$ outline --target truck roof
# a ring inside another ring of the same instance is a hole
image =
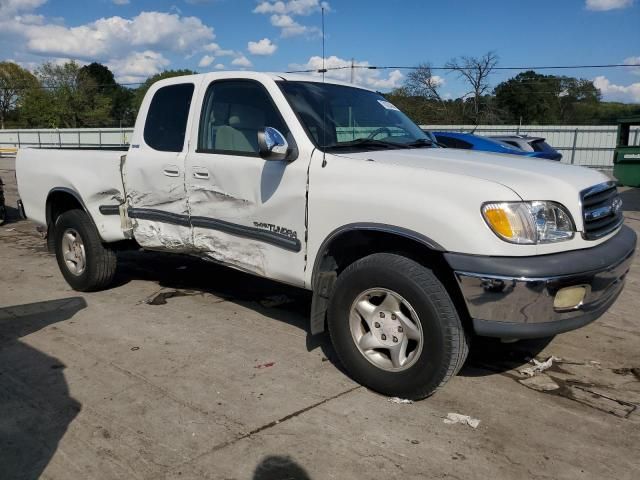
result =
[[[240,71],[233,71],[211,72],[173,77],[157,81],[156,84],[171,84],[183,82],[187,79],[191,78],[195,79],[205,77],[210,81],[217,79],[235,78],[261,80],[270,79],[274,81],[296,81],[319,82],[354,87],[372,91],[376,91],[366,87],[326,77],[323,81],[321,74],[312,75],[308,74],[276,72],[267,72],[247,71],[244,70]]]

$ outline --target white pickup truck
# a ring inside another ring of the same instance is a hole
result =
[[[228,72],[178,77],[158,82],[149,89],[141,107],[127,152],[79,149],[20,149],[17,158],[17,185],[26,216],[48,229],[48,242],[69,285],[80,291],[107,288],[115,273],[117,249],[132,247],[194,255],[264,277],[313,290],[309,329],[313,335],[327,328],[338,356],[353,378],[376,391],[409,398],[422,398],[432,393],[460,370],[472,335],[512,338],[545,337],[580,327],[600,317],[619,296],[635,249],[637,235],[623,224],[620,198],[613,182],[597,171],[550,161],[435,147],[429,137],[378,92],[300,75]]]

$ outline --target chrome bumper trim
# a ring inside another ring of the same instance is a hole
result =
[[[506,323],[511,324],[537,324],[575,320],[586,315],[593,318],[595,313],[600,312],[593,320],[603,313],[615,300],[623,287],[625,278],[633,258],[634,248],[616,262],[599,270],[576,274],[536,278],[486,274],[463,271],[454,271],[470,315],[474,320]],[[554,308],[554,297],[561,288],[578,285],[587,285],[587,293],[582,304],[577,308],[570,310],[558,310]]]

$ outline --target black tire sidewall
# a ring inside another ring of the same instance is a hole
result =
[[[391,269],[386,265],[367,257],[362,264],[346,270],[340,276],[333,292],[329,312],[329,328],[332,341],[340,359],[352,376],[360,383],[382,393],[411,398],[418,398],[424,396],[438,387],[446,376],[453,355],[447,338],[451,324],[451,312],[459,324],[454,306],[444,288],[430,270],[415,264],[422,270],[419,276],[414,275],[415,269],[404,271]],[[423,345],[421,355],[412,366],[402,371],[386,371],[377,367],[364,357],[353,340],[349,325],[349,314],[352,304],[359,295],[370,288],[384,288],[398,293],[413,307],[417,314],[423,331]],[[448,312],[447,318],[443,318],[443,312]],[[424,279],[429,279],[426,285]]]
[[[56,258],[61,272],[68,284],[74,289],[80,291],[85,291],[91,288],[92,284],[91,280],[95,275],[97,253],[94,247],[96,240],[100,242],[94,228],[90,221],[88,216],[84,211],[76,210],[71,210],[60,215],[56,222],[54,231],[55,237],[55,248]],[[73,274],[68,268],[64,259],[62,249],[62,237],[67,229],[73,229],[78,233],[82,240],[85,248],[86,264],[85,269],[82,274],[78,275]]]

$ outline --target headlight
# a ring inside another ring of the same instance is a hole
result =
[[[555,202],[541,201],[533,201],[531,202],[493,202],[484,204],[482,208],[482,214],[485,220],[494,233],[504,240],[512,243],[525,244],[549,243],[573,239],[575,228],[570,214],[563,206]]]

